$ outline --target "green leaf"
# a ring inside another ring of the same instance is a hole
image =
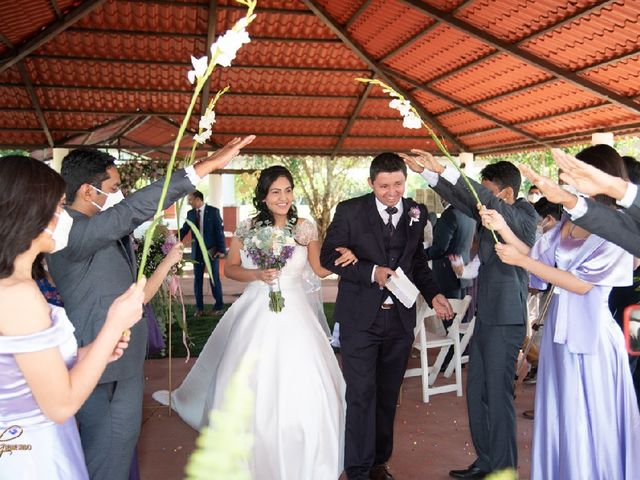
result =
[[[209,256],[204,240],[200,232],[198,227],[192,222],[186,218],[185,222],[190,226],[192,233],[194,237],[197,241],[202,253],[203,258],[212,283],[214,278]]]

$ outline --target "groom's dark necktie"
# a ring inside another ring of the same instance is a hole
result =
[[[395,206],[393,207],[388,207],[384,210],[388,213],[388,220],[385,226],[386,232],[389,238],[392,236],[395,231],[395,228],[393,224],[392,217],[394,214],[398,212],[398,210]]]
[[[196,221],[196,225],[199,230],[201,229],[201,217],[200,210],[196,208],[195,213]]]

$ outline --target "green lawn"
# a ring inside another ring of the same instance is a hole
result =
[[[198,356],[205,344],[211,333],[222,316],[214,316],[193,317],[195,310],[195,305],[186,305],[187,319],[191,356]],[[172,330],[172,341],[173,349],[172,353],[174,357],[186,357],[186,351],[182,341],[182,333],[179,327],[174,323]],[[333,314],[335,303],[323,303],[324,309],[330,328],[333,329]],[[149,358],[163,358],[169,355],[167,349],[164,355],[149,355]],[[231,305],[225,305],[225,310],[230,306]]]

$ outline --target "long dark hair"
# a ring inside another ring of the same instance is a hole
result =
[[[259,222],[270,225],[275,225],[275,220],[272,213],[268,208],[266,204],[265,199],[268,194],[272,184],[279,178],[284,177],[290,182],[292,190],[294,186],[293,178],[289,170],[283,166],[277,165],[262,170],[256,186],[253,200],[253,204],[258,213],[253,220],[254,225]],[[295,225],[298,219],[297,208],[292,204],[287,214],[289,223]]]
[[[589,147],[579,152],[576,156],[576,158],[610,175],[622,178],[626,180],[628,179],[626,168],[623,159],[613,147],[605,144],[598,144]],[[603,194],[594,196],[594,200],[609,206],[616,206],[616,200]]]
[[[8,156],[0,158],[0,279],[9,277],[14,271],[14,264],[16,257],[30,248],[32,242],[47,226],[55,214],[57,206],[65,191],[65,183],[60,175],[45,164],[30,157],[20,156]]]

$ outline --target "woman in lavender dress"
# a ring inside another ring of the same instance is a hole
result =
[[[31,158],[15,156],[0,159],[0,479],[59,480],[82,480],[88,477],[74,415],[92,391],[109,361],[119,358],[128,344],[128,329],[141,318],[144,282],[130,289],[113,303],[104,326],[95,341],[81,349],[77,348],[73,327],[62,308],[48,304],[32,278],[32,264],[39,253],[56,251],[65,247],[72,220],[61,207],[65,186],[62,178],[45,164]]]
[[[491,225],[508,245],[497,245],[496,249],[503,262],[525,268],[532,274],[532,287],[544,289],[547,282],[555,285],[555,293],[546,317],[541,347],[536,396],[532,467],[532,480],[584,480],[588,479],[609,480],[635,479],[640,475],[640,418],[622,333],[608,309],[608,298],[612,287],[629,285],[632,281],[633,257],[619,247],[574,225],[567,217],[540,238],[530,252],[509,230],[496,211],[486,211],[481,214],[485,225]],[[625,177],[624,165],[618,155],[602,156],[587,148],[577,156],[582,160],[610,174]],[[595,197],[599,201],[613,205],[612,199]]]

